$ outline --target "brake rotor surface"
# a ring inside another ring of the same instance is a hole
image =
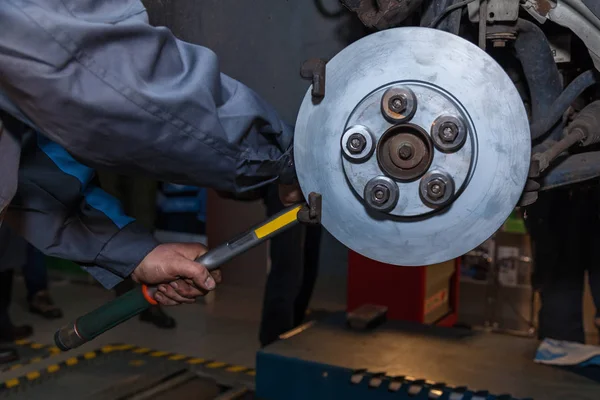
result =
[[[387,30],[370,35],[347,47],[327,63],[325,97],[314,103],[309,90],[303,101],[296,124],[295,143],[295,160],[298,177],[304,195],[314,192],[322,194],[322,224],[332,235],[349,248],[371,259],[390,264],[410,266],[435,264],[458,257],[482,243],[500,227],[515,207],[525,184],[529,166],[531,148],[528,119],[520,96],[508,76],[492,58],[476,46],[458,36],[437,30],[410,27]]]

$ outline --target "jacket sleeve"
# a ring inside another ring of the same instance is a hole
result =
[[[204,186],[235,193],[248,191],[279,179],[287,181],[293,180],[292,129],[281,121],[274,109],[249,88],[220,72],[216,55],[209,49],[178,40],[167,28],[149,26],[142,17],[102,20],[107,7],[99,2],[83,1],[75,7],[96,4],[83,18],[65,5],[74,2],[23,0],[7,0],[0,3],[0,89],[12,103],[46,135],[88,165],[97,168],[106,168],[129,174],[143,173],[159,180]],[[140,2],[128,0],[128,6],[139,4],[141,13],[145,12]],[[121,2],[108,2],[116,8]]]
[[[107,288],[111,288],[129,275],[147,254],[158,245],[152,235],[124,213],[119,202],[91,183],[95,172],[79,163],[61,147],[42,136],[25,139],[32,145],[26,145],[22,153],[17,193],[8,209],[5,219],[10,226],[36,247],[48,255],[69,259],[77,262]]]

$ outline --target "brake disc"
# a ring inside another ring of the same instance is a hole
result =
[[[434,264],[458,257],[482,243],[500,227],[514,208],[524,187],[529,167],[531,147],[528,119],[521,98],[509,77],[488,54],[464,39],[442,31],[411,27],[385,30],[366,37],[347,47],[327,63],[325,97],[319,102],[314,101],[309,90],[303,101],[296,124],[295,145],[295,160],[298,177],[304,196],[314,191],[322,195],[322,225],[337,239],[352,250],[380,262],[410,266]]]

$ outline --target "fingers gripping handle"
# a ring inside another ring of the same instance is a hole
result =
[[[79,318],[74,322],[63,327],[55,333],[55,343],[61,350],[66,351],[78,347],[105,332],[126,321],[145,310],[152,304],[157,304],[154,298],[157,288],[144,285],[134,289]],[[271,237],[289,228],[298,222],[297,215],[302,206],[294,206],[273,217],[259,226],[235,239],[209,251],[196,260],[210,271],[216,269],[225,262],[267,240]]]

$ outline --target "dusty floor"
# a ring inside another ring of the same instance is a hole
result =
[[[219,287],[212,302],[208,304],[200,303],[168,308],[168,312],[177,320],[178,326],[172,330],[159,329],[150,324],[141,322],[135,318],[90,342],[81,350],[98,348],[107,343],[124,343],[252,367],[254,363],[255,352],[259,348],[258,333],[263,288],[257,285],[244,287],[225,283]],[[27,323],[34,326],[35,332],[32,340],[44,344],[52,343],[55,330],[69,321],[113,298],[113,293],[96,286],[70,283],[66,281],[52,282],[51,290],[54,300],[63,310],[65,317],[59,320],[49,321],[28,312],[24,300],[25,294],[23,281],[19,277],[15,281],[15,290],[11,314],[15,324]],[[317,287],[313,302],[314,307],[336,310],[343,309],[344,304],[338,300],[344,299],[345,283],[339,285],[322,279]],[[58,357],[65,358],[73,354],[66,353]]]

